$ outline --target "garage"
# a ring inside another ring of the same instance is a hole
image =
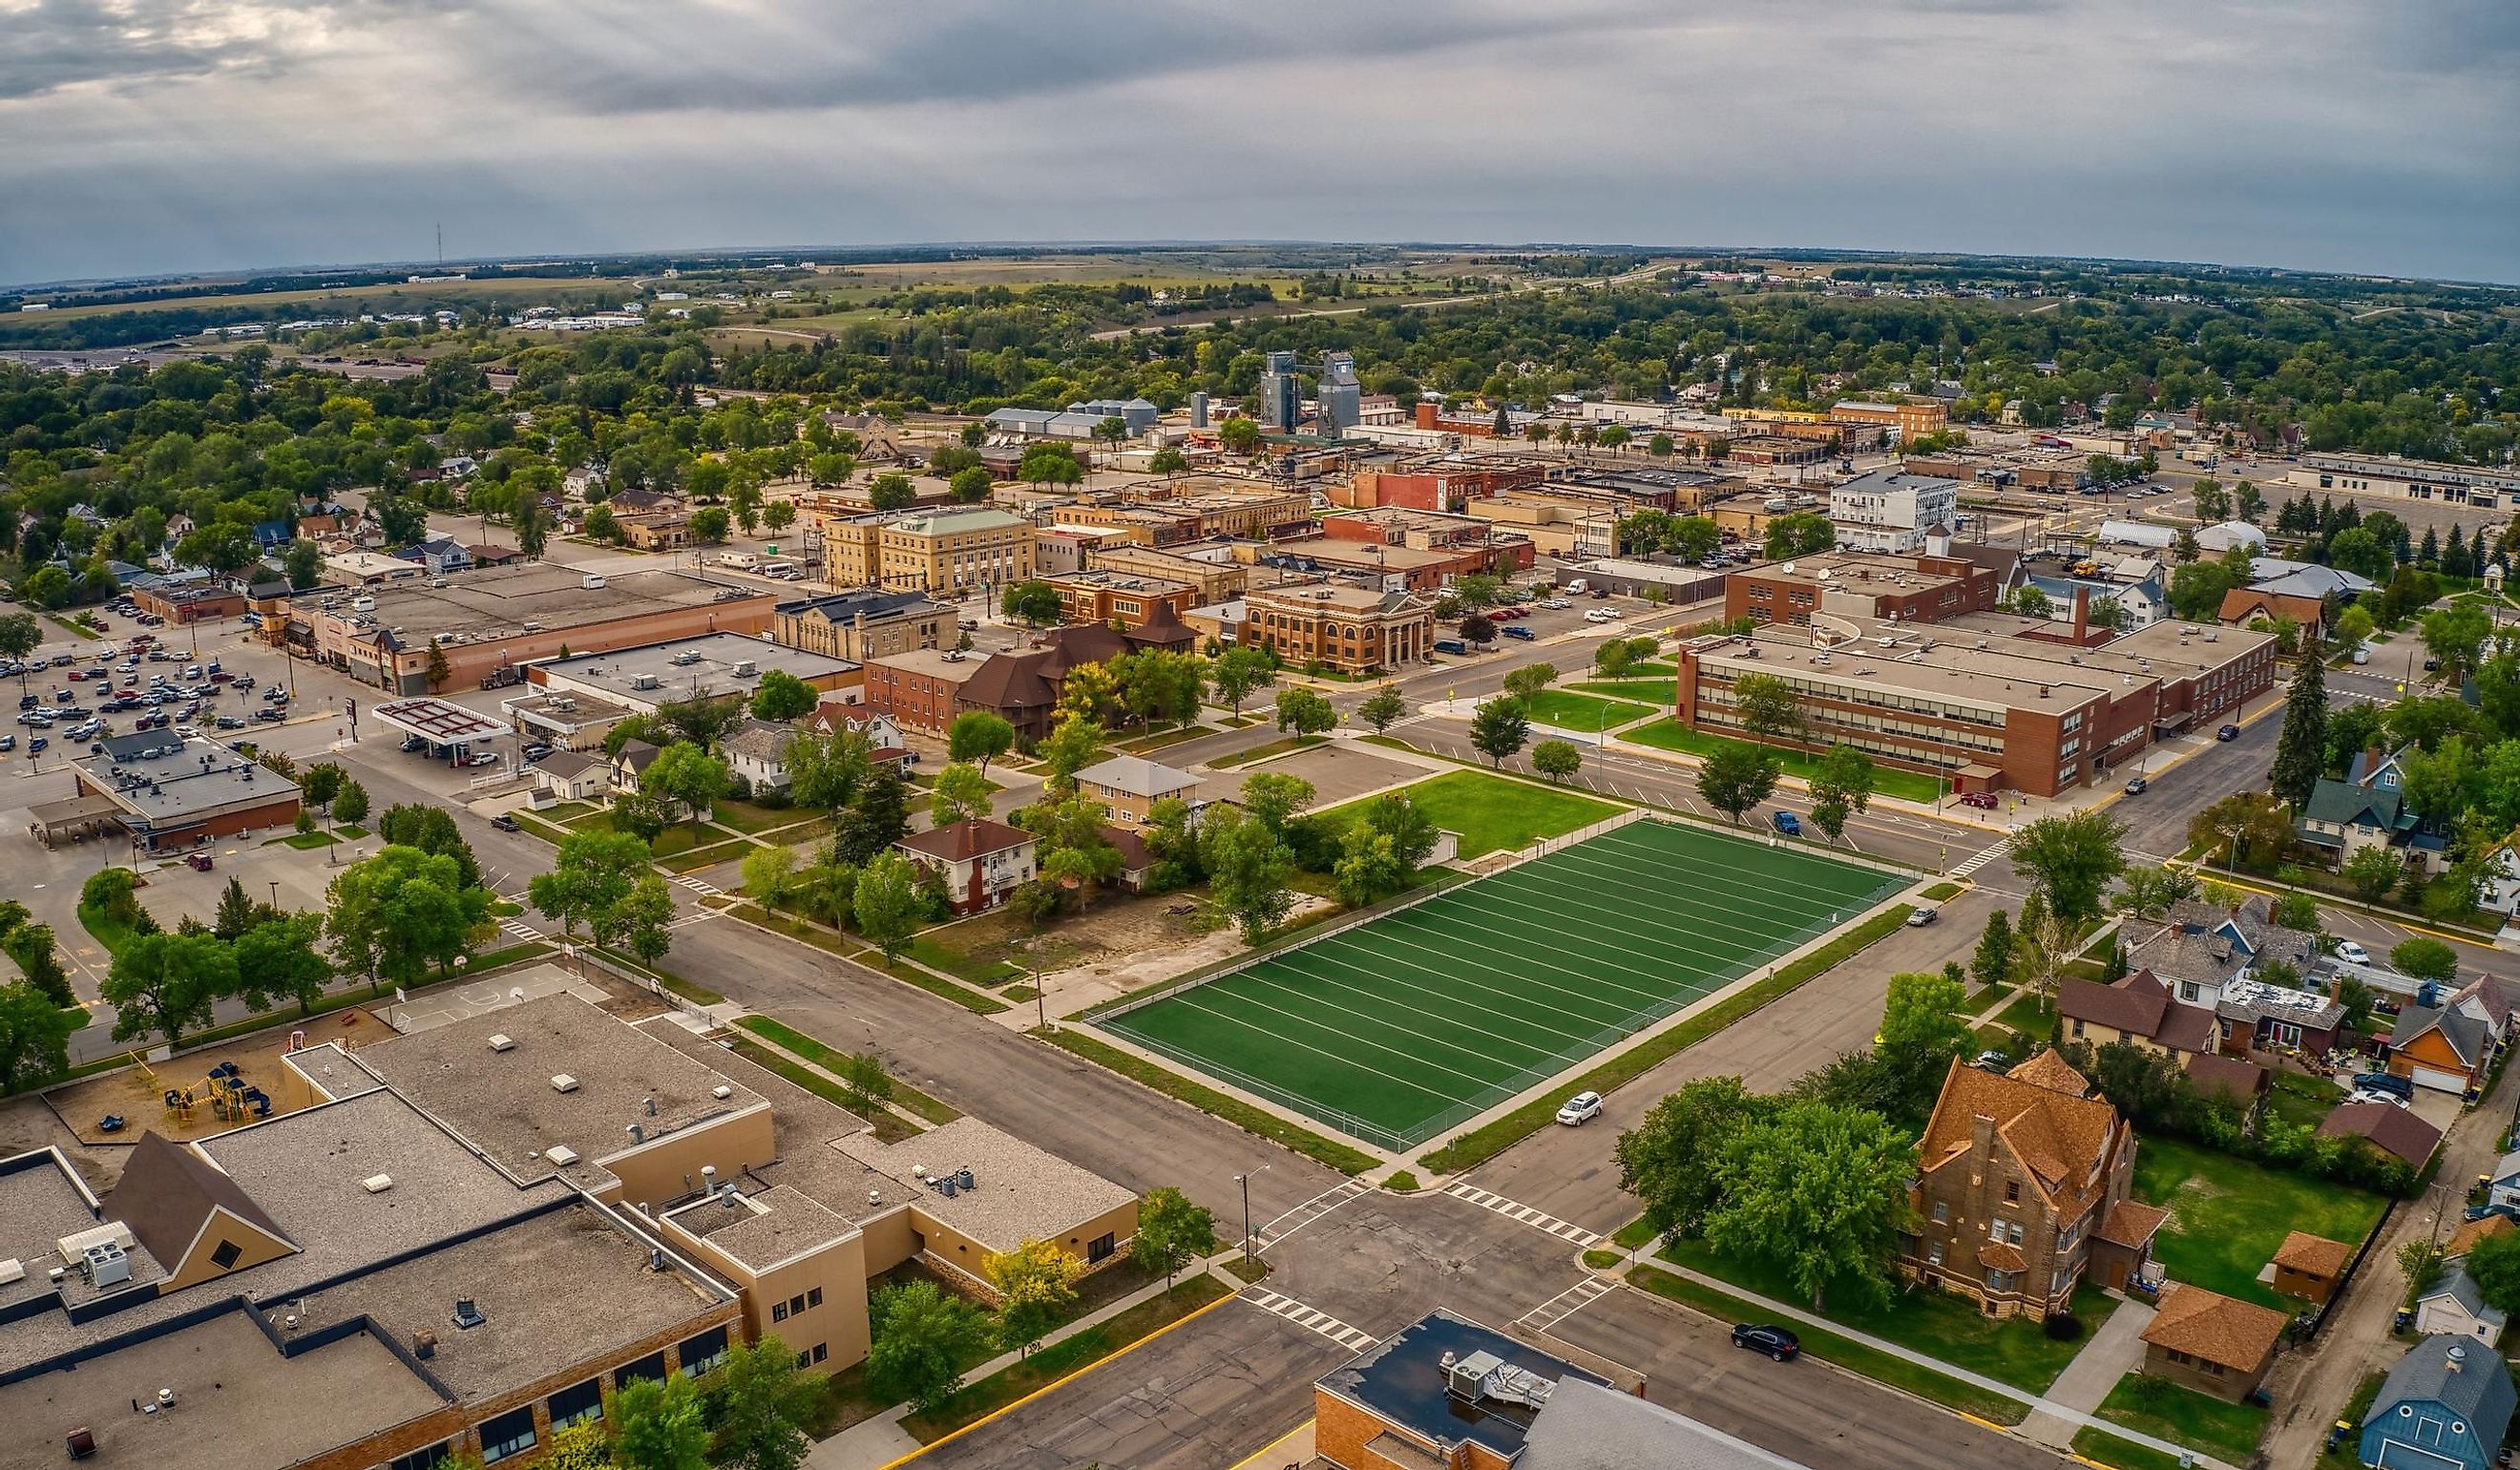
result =
[[[2465,1463],[2457,1458],[2442,1454],[2397,1440],[2383,1441],[2376,1464],[2382,1470],[2467,1470]]]
[[[2468,1079],[2464,1074],[2417,1065],[2411,1068],[2410,1079],[2416,1086],[2455,1093],[2464,1093],[2468,1085]]]

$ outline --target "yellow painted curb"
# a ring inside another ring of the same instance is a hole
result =
[[[1257,1465],[1279,1448],[1314,1426],[1315,1420],[1307,1420],[1236,1465],[1232,1470],[1246,1470]]]
[[[1962,1410],[1954,1409],[1950,1411],[1963,1419],[1987,1429],[2001,1433],[2010,1434],[2016,1432],[2015,1426],[2004,1425]]]
[[[1238,1299],[1239,1292],[1231,1292],[1137,1340],[1119,1351],[1081,1366],[1021,1398],[881,1466],[878,1470],[894,1470],[1047,1395],[1076,1377],[1112,1361],[1216,1309]]]

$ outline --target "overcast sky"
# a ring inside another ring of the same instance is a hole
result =
[[[428,258],[440,221],[449,257],[963,240],[1309,239],[1840,246],[2149,257],[2520,282],[2520,5],[2508,0],[0,0],[0,282],[197,269]]]

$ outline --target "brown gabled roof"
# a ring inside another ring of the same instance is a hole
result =
[[[2221,1030],[2219,1017],[2214,1009],[2173,1001],[2164,1012],[2161,1023],[2152,1040],[2171,1050],[2189,1053],[2210,1053],[2219,1043]]]
[[[2096,1232],[2099,1239],[2131,1249],[2140,1250],[2147,1245],[2167,1218],[2167,1210],[2123,1198],[2110,1208]]]
[[[110,1205],[143,1247],[171,1274],[178,1270],[215,1209],[223,1209],[253,1228],[293,1247],[293,1242],[231,1177],[191,1149],[152,1131],[145,1134],[124,1167]]]
[[[2148,972],[2139,970],[2111,986],[2071,977],[2060,981],[2057,998],[2057,1012],[2064,1017],[2106,1026],[2134,1036],[2152,1038],[2170,1002],[2169,993]]]
[[[1087,663],[1105,663],[1134,651],[1126,637],[1102,622],[1065,626],[1051,630],[1043,636],[1044,650],[1052,656],[1053,677],[1062,677],[1066,671]]]
[[[2225,1297],[2190,1284],[2182,1284],[2165,1294],[2153,1319],[2140,1334],[2142,1341],[2171,1351],[2183,1352],[2205,1361],[2245,1371],[2254,1369],[2270,1356],[2290,1321],[2282,1312]]]
[[[896,845],[908,850],[951,862],[968,861],[993,853],[1024,846],[1034,841],[1033,835],[1020,828],[987,819],[970,819],[943,827],[903,837]]]
[[[2419,1170],[2429,1161],[2444,1136],[2441,1131],[2414,1114],[2410,1109],[2384,1102],[2345,1103],[2333,1108],[2317,1130],[2321,1136],[2361,1136]]]
[[[1991,1270],[2016,1272],[2028,1270],[2028,1260],[2020,1249],[2007,1243],[1990,1242],[1979,1249],[1978,1260],[1981,1265]]]
[[[1052,681],[1058,671],[1052,668],[1052,655],[1047,649],[994,655],[981,662],[963,683],[956,697],[963,707],[1001,711],[1049,707],[1057,702],[1058,694]]]
[[[2018,1081],[2077,1097],[2088,1097],[2092,1089],[2088,1079],[2063,1058],[2060,1052],[2051,1047],[2044,1050],[2010,1069],[2006,1075]]]
[[[1969,1155],[1973,1142],[1973,1119],[1992,1118],[1998,1138],[2030,1171],[2048,1207],[2068,1219],[2077,1217],[2106,1189],[2106,1178],[2100,1167],[2106,1162],[2122,1126],[2114,1107],[2104,1101],[2080,1097],[1958,1063],[1955,1058],[1919,1145],[1920,1167],[1928,1172]]]
[[[2514,1223],[2507,1215],[2494,1214],[2479,1220],[2464,1223],[2454,1231],[2446,1248],[2447,1256],[2452,1258],[2463,1256],[2484,1240],[2514,1228]]]
[[[2271,1078],[2265,1069],[2242,1059],[2212,1052],[2201,1052],[2187,1057],[2184,1072],[2199,1093],[2209,1095],[2218,1091],[2228,1092],[2241,1104],[2248,1104],[2271,1086]]]
[[[1107,824],[1099,827],[1100,835],[1121,855],[1123,871],[1137,871],[1148,868],[1152,861],[1150,852],[1143,836],[1131,829]]]
[[[2352,1256],[2354,1247],[2349,1244],[2296,1230],[2287,1235],[2272,1258],[2275,1266],[2313,1276],[2331,1277],[2338,1275]]]

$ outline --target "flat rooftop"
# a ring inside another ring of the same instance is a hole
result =
[[[91,784],[111,793],[118,804],[153,825],[167,824],[242,806],[259,806],[297,795],[296,783],[237,754],[233,749],[207,738],[198,737],[156,747],[169,752],[150,759],[116,759],[112,745],[106,754],[82,757],[75,763]]]
[[[708,1196],[668,1213],[665,1219],[715,1246],[755,1272],[765,1271],[788,1260],[857,1233],[859,1226],[795,1186],[777,1184],[749,1195]]]
[[[1443,1359],[1448,1353],[1458,1362],[1483,1352],[1552,1386],[1565,1379],[1606,1386],[1606,1380],[1500,1332],[1438,1309],[1317,1380],[1318,1387],[1364,1408],[1385,1421],[1443,1447],[1448,1454],[1463,1442],[1475,1442],[1503,1459],[1519,1453],[1537,1411],[1520,1405],[1485,1400],[1474,1403],[1450,1393]]]
[[[1136,1197],[1129,1189],[968,1116],[895,1144],[880,1144],[871,1132],[832,1138],[832,1146],[866,1167],[868,1191],[882,1196],[861,1219],[884,1212],[891,1205],[915,1201],[922,1212],[993,1252],[1012,1251],[1028,1239],[1055,1238],[1086,1221],[1128,1204]],[[951,1196],[921,1181],[913,1168],[925,1168],[930,1178],[968,1169],[974,1182]]]
[[[56,1371],[0,1388],[0,1421],[11,1428],[0,1440],[0,1470],[51,1470],[65,1462],[65,1436],[74,1428],[90,1429],[98,1450],[88,1464],[103,1467],[186,1467],[190,1470],[265,1470],[299,1462],[354,1439],[436,1410],[444,1401],[375,1337],[364,1332],[284,1359],[246,1311],[238,1310],[128,1347],[77,1370]],[[163,1388],[174,1393],[173,1406],[157,1413],[134,1413],[130,1403]]]
[[[971,678],[990,657],[1003,655],[970,656],[954,654],[951,650],[921,648],[877,656],[870,661],[889,668],[912,672],[957,685]]]
[[[626,1130],[636,1123],[651,1141],[695,1125],[761,1104],[760,1095],[565,991],[416,1034],[388,1038],[360,1047],[353,1059],[485,1152],[499,1167],[520,1180],[560,1177],[588,1187],[600,1187],[612,1177],[597,1160],[633,1146]],[[562,1144],[581,1155],[573,1165],[554,1165],[548,1151]],[[553,1085],[555,1076],[574,1079],[567,1092]],[[513,1046],[494,1050],[492,1038],[505,1036]]]
[[[90,1197],[67,1158],[56,1149],[46,1147],[0,1160],[0,1258],[20,1262],[25,1274],[14,1283],[0,1284],[0,1314],[30,1298],[53,1294],[47,1275],[59,1240],[96,1227],[102,1222],[90,1206]]]
[[[748,693],[757,689],[762,674],[775,669],[810,683],[852,672],[860,665],[753,637],[731,633],[712,634],[536,662],[548,677],[590,689],[610,700],[640,705],[716,694]]]
[[[445,588],[432,588],[420,576],[358,591],[377,601],[371,616],[378,626],[398,629],[406,646],[423,646],[434,636],[449,644],[476,644],[524,635],[530,622],[546,632],[725,601],[771,600],[768,590],[717,581],[692,571],[644,571],[607,574],[602,588],[584,588],[579,570],[546,561],[448,574]],[[291,601],[293,614],[310,619],[320,611],[350,616],[352,594],[335,590],[301,594]],[[413,563],[396,561],[398,568],[420,570]]]
[[[2183,678],[2229,663],[2273,641],[2273,636],[2220,627],[2182,641],[2178,623],[2159,623],[2092,649],[2022,636],[2033,629],[2057,629],[2058,624],[2002,614],[1971,614],[1934,624],[1896,623],[1864,617],[1841,617],[1863,634],[1856,643],[1822,643],[1809,628],[1764,623],[1747,636],[1719,636],[1699,642],[1700,657],[1735,672],[1805,673],[1924,692],[1991,707],[2066,709],[2099,696],[2116,697],[2136,686]]]

